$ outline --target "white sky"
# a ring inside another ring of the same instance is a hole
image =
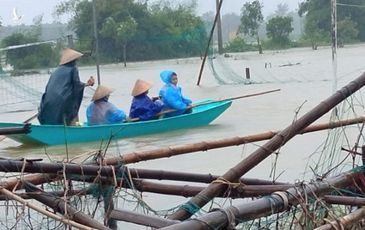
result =
[[[43,23],[50,23],[54,21],[52,14],[56,5],[65,0],[0,0],[0,14],[1,20],[3,25],[32,24],[33,22],[33,18],[40,15],[43,15]],[[263,14],[266,16],[272,13],[276,10],[278,4],[283,3],[287,3],[290,10],[298,9],[298,3],[305,0],[261,0],[264,6],[263,10]],[[249,2],[251,0],[224,0],[222,7],[222,14],[233,12],[239,14],[242,6],[245,2]],[[210,11],[215,11],[215,6],[216,0],[198,0],[198,14],[200,15],[205,12]],[[18,15],[23,17],[20,20],[16,21],[13,20],[13,9],[16,7]],[[156,0],[149,0],[154,1]],[[178,0],[183,1],[185,0]]]

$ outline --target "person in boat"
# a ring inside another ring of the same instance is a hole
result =
[[[120,123],[126,120],[126,115],[123,110],[119,109],[115,105],[108,101],[110,95],[114,90],[105,86],[99,85],[96,90],[92,98],[92,102],[87,108],[86,113],[88,125],[92,125],[111,124]]]
[[[163,105],[162,101],[157,98],[153,100],[148,96],[148,93],[151,88],[153,84],[150,82],[139,79],[136,82],[131,94],[133,98],[130,109],[129,117],[132,121],[137,119],[143,121],[154,119],[158,118],[158,113],[162,111]]]
[[[66,48],[63,51],[58,68],[52,73],[46,87],[45,92],[42,96],[38,116],[39,124],[60,125],[64,124],[67,125],[75,125],[78,119],[78,113],[83,96],[84,88],[87,86],[94,86],[94,80],[92,76],[86,83],[80,81],[78,70],[76,66],[76,62],[83,54],[72,49]]]
[[[182,91],[181,87],[177,85],[178,81],[177,74],[170,70],[165,70],[160,73],[160,78],[165,84],[160,91],[159,94],[160,97],[165,106],[163,111],[173,110],[177,111],[170,112],[165,114],[165,117],[177,116],[182,114],[191,113],[192,109],[192,100],[183,96],[181,91]]]

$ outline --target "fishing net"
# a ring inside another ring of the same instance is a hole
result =
[[[0,112],[7,112],[23,110],[34,110],[39,104],[40,99],[46,83],[49,76],[46,74],[37,74],[18,76],[11,76],[8,74],[2,74],[0,77],[0,96],[2,99],[0,103]]]

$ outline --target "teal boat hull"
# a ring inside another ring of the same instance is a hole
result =
[[[165,132],[174,130],[190,128],[206,125],[210,123],[223,113],[231,105],[231,101],[226,101],[222,102],[215,102],[195,107],[192,113],[173,117],[154,120],[106,125],[86,126],[43,125],[31,124],[31,132],[26,134],[17,134],[7,135],[7,137],[23,144],[50,145],[54,145],[78,143],[86,142],[105,141],[111,139],[128,138],[138,136]],[[0,128],[22,127],[24,123],[0,123]]]

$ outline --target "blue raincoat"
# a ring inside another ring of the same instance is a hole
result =
[[[159,94],[165,106],[164,110],[170,109],[174,109],[179,111],[169,113],[164,116],[168,116],[166,117],[179,115],[184,113],[187,112],[186,107],[192,103],[192,102],[189,98],[185,98],[182,94],[181,91],[181,87],[175,85],[171,83],[172,76],[174,75],[174,72],[169,70],[165,70],[160,73],[160,77],[161,79],[165,84],[161,90],[160,90]]]
[[[143,94],[133,97],[132,103],[131,105],[129,117],[132,118],[139,118],[140,121],[149,120],[156,118],[156,114],[160,112],[161,111],[163,107],[163,103],[161,101],[157,101],[153,102],[147,95],[148,94],[144,93]]]
[[[70,62],[63,65],[60,65],[51,75],[46,87],[45,93],[42,96],[38,117],[40,124],[45,124],[56,125],[65,124],[69,125],[73,119],[77,117],[81,102],[82,101],[85,84],[80,81],[79,77],[79,73],[77,68],[75,62]]]
[[[120,109],[119,109],[114,105],[112,103],[108,102],[106,98],[105,97],[101,99],[93,102],[89,105],[86,111],[86,113],[88,125],[113,124],[123,122],[126,118],[126,114]]]

